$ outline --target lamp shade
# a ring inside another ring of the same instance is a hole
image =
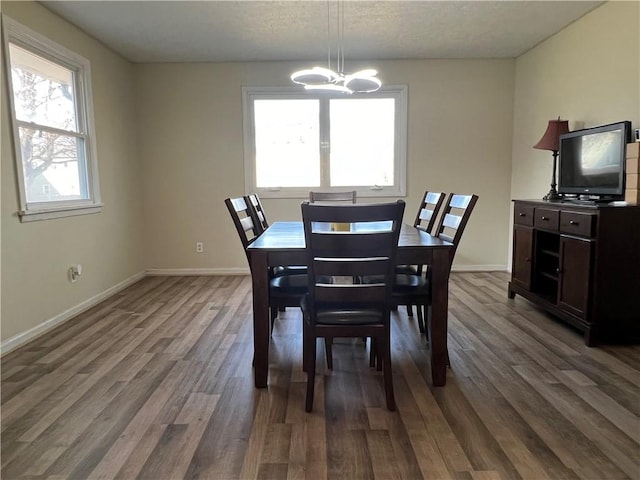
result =
[[[547,129],[542,137],[533,148],[557,152],[559,149],[559,136],[569,132],[568,124],[568,120],[562,120],[559,118],[556,120],[549,120]]]

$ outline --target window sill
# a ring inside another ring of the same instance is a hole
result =
[[[93,214],[98,213],[102,210],[103,203],[95,204],[80,206],[71,206],[25,211],[18,212],[18,214],[22,223],[68,217],[73,216]]]
[[[305,189],[283,188],[279,190],[275,189],[258,188],[253,190],[262,198],[279,198],[308,199],[310,190],[325,191],[345,191],[356,190],[358,200],[369,198],[401,198],[406,196],[404,189],[395,188],[371,189],[359,189],[356,187],[348,187],[340,188],[336,187],[332,189],[317,187],[309,187]]]

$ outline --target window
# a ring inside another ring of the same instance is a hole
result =
[[[245,185],[248,192],[254,191],[265,197],[306,197],[311,189],[327,191],[358,190],[358,197],[385,196],[401,196],[405,194],[407,93],[407,86],[387,86],[374,93],[348,95],[304,92],[297,88],[243,88],[245,167]]]
[[[100,202],[96,156],[95,151],[91,93],[90,66],[87,60],[39,35],[3,15],[4,40],[8,71],[15,153],[20,201],[20,217],[23,222],[96,212],[100,210]]]

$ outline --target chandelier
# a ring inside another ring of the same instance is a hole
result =
[[[305,90],[319,90],[339,92],[348,94],[355,93],[367,93],[377,91],[381,86],[381,81],[376,77],[377,71],[373,69],[364,69],[351,74],[344,73],[344,8],[342,0],[337,0],[337,47],[335,63],[336,71],[331,69],[331,21],[330,2],[327,0],[327,67],[315,66],[309,69],[305,69],[294,72],[291,76],[291,80],[295,83],[304,86]]]

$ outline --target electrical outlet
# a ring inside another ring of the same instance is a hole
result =
[[[196,242],[196,252],[199,253],[203,253],[204,249],[203,246],[203,242]]]
[[[68,276],[71,283],[75,283],[82,274],[82,265],[80,264],[79,264],[71,266],[68,270]]]

